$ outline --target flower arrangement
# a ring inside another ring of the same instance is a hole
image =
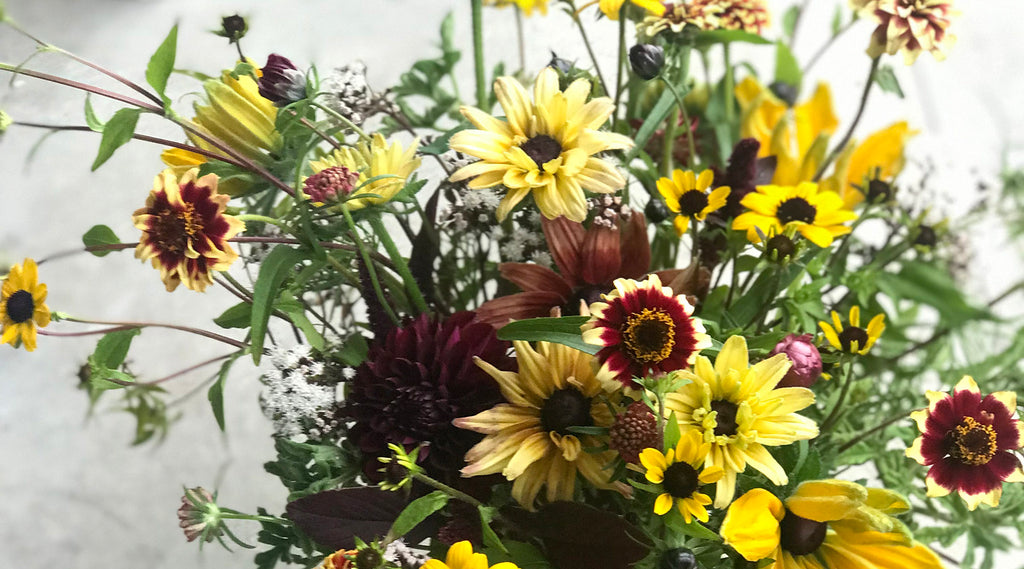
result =
[[[120,82],[123,92],[3,62],[2,71],[87,92],[84,127],[34,122],[0,112],[0,130],[88,130],[101,135],[95,170],[127,143],[150,142],[165,165],[130,217],[139,234],[124,242],[104,224],[85,233],[82,251],[99,257],[128,249],[157,272],[167,294],[195,294],[220,287],[238,298],[201,329],[166,323],[91,321],[47,306],[46,268],[55,258],[27,259],[7,270],[0,292],[0,341],[29,352],[64,335],[100,337],[80,376],[93,406],[117,398],[138,424],[136,444],[159,439],[171,425],[164,401],[171,384],[146,380],[128,363],[134,337],[167,329],[230,346],[231,353],[186,369],[221,364],[206,391],[214,417],[225,430],[225,378],[243,365],[257,366],[264,388],[259,404],[273,427],[277,459],[264,466],[287,489],[286,511],[247,513],[219,505],[217,492],[187,487],[177,514],[186,540],[258,548],[254,563],[262,569],[288,564],[335,569],[718,569],[796,569],[993,567],[998,552],[1022,549],[1000,531],[1024,532],[1024,429],[1016,396],[1024,359],[1024,324],[996,316],[996,306],[1024,289],[1023,281],[987,303],[975,301],[956,279],[956,235],[971,219],[937,220],[904,168],[906,142],[920,133],[903,120],[852,140],[873,91],[902,97],[891,55],[910,65],[925,51],[941,61],[953,45],[957,16],[952,0],[854,0],[839,6],[827,48],[858,19],[877,27],[863,38],[867,73],[858,107],[851,116],[837,116],[828,84],[810,88],[792,49],[807,2],[775,15],[765,0],[593,0],[470,0],[475,88],[471,101],[446,88],[463,53],[449,17],[442,26],[439,56],[419,61],[391,89],[371,89],[358,61],[322,77],[316,68],[270,52],[264,66],[242,54],[249,22],[239,16],[224,17],[219,31],[237,51],[219,69],[179,70],[176,25],[148,61],[145,86],[37,38],[0,9],[4,28]],[[578,30],[591,59],[508,72],[503,61],[488,74],[482,51],[484,16],[522,25],[522,17],[561,17]],[[585,17],[619,44],[614,69],[593,56]],[[774,75],[733,58],[737,48],[774,54]],[[176,83],[199,80],[191,113],[174,108]],[[181,132],[170,139],[143,134],[140,116],[166,121]],[[102,121],[91,99],[107,98],[124,106]],[[962,348],[964,337],[999,337],[976,354]],[[233,530],[247,521],[260,525],[253,546]],[[1021,176],[1007,175],[1005,199],[1020,200]],[[948,553],[953,544],[966,545],[961,560]]]

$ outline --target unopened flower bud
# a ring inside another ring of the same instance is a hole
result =
[[[186,489],[182,499],[182,504],[177,513],[180,522],[179,524],[189,542],[201,537],[201,541],[209,542],[221,535],[223,531],[221,527],[222,522],[220,509],[215,502],[215,497],[206,490],[200,487]]]
[[[288,58],[275,54],[270,54],[267,63],[262,69],[262,77],[257,81],[260,95],[271,101],[277,106],[281,107],[306,98],[306,76]]]
[[[691,550],[684,548],[676,548],[663,553],[659,562],[658,569],[694,569],[698,566],[695,556]]]
[[[811,334],[798,335],[790,334],[775,346],[770,355],[784,354],[792,362],[792,366],[783,379],[779,382],[778,387],[809,387],[816,383],[821,376],[823,367],[820,353],[815,345]]]
[[[220,31],[216,32],[220,36],[228,38],[230,43],[235,43],[244,37],[248,30],[247,21],[241,16],[236,14],[222,18],[222,27]]]
[[[638,76],[645,80],[651,80],[655,78],[660,74],[664,64],[664,51],[661,47],[650,44],[636,44],[629,50],[629,58],[631,66],[634,72]]]
[[[671,212],[663,201],[655,198],[656,199],[651,199],[645,207],[644,212],[645,216],[654,224],[659,224],[667,219],[671,216]]]
[[[917,236],[915,237],[914,244],[928,249],[935,247],[938,241],[937,231],[932,226],[926,225],[921,225],[918,229]]]
[[[795,105],[798,95],[798,89],[793,85],[779,81],[769,84],[769,90],[777,97],[791,107]]]
[[[796,252],[796,248],[795,244],[791,238],[784,234],[777,234],[767,240],[765,247],[765,252],[768,257],[775,261],[782,262],[793,257]]]
[[[551,53],[552,57],[547,66],[553,68],[561,74],[566,75],[570,74],[573,66],[573,63],[563,58],[557,56],[553,50]]]
[[[874,203],[887,202],[892,200],[894,193],[894,189],[892,185],[884,181],[877,179],[871,179],[868,185],[868,190],[866,196],[868,203]]]

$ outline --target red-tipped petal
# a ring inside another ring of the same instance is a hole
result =
[[[552,257],[562,274],[571,286],[575,286],[581,283],[581,255],[585,231],[583,225],[563,217],[559,217],[552,220],[542,216],[541,222]]]

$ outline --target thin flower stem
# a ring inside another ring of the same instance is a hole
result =
[[[526,66],[525,43],[525,38],[522,11],[517,4],[514,8],[518,48],[519,68],[520,72],[525,71]]]
[[[838,420],[843,406],[848,395],[852,382],[852,362],[847,362],[844,370],[843,383],[839,396],[831,412],[821,424],[819,431],[821,433],[826,433],[833,427]]]
[[[575,7],[575,3],[570,0],[570,7],[572,11],[571,15],[579,30],[587,51],[590,57],[600,84],[606,95],[611,93],[601,71],[599,64],[584,26]]]
[[[734,70],[731,61],[730,43],[726,42],[722,44],[723,48],[723,59],[725,67],[724,86],[724,90],[723,94],[725,106],[725,121],[731,130],[733,126],[735,113],[734,89]]]
[[[420,472],[411,472],[412,477],[416,480],[443,492],[454,498],[478,508],[487,506],[485,504],[469,495],[428,476]]]
[[[39,329],[36,331],[42,335],[54,337],[82,337],[94,335],[101,335],[139,328],[136,326],[115,326],[112,327],[96,330],[77,332],[56,332]]]
[[[900,412],[900,413],[886,421],[860,434],[844,443],[837,449],[838,455],[851,448],[860,442],[894,424],[908,418],[909,412]]]
[[[157,385],[171,380],[201,368],[232,357],[236,353],[232,353],[218,356],[193,365],[187,368],[178,371],[158,379],[146,382],[138,383],[131,385],[142,385],[146,386]]]
[[[231,283],[221,278],[217,274],[212,277],[214,282],[222,287],[237,298],[246,303],[251,304],[253,303],[253,299],[242,292],[242,290]]]
[[[677,106],[670,114],[665,125],[662,142],[662,176],[671,178],[674,166],[673,161],[673,156],[676,127],[680,115],[680,111]]]
[[[341,149],[342,145],[333,137],[321,130],[314,124],[304,117],[299,117],[299,122],[327,143],[332,145],[336,149]],[[288,112],[294,117],[298,117],[298,114],[293,110],[289,109]]]
[[[242,243],[271,243],[295,245],[300,245],[305,243],[297,239],[292,238],[257,236],[243,236],[233,238],[228,240],[229,242]],[[318,244],[326,249],[331,249],[342,250],[352,252],[359,252],[359,247],[340,243],[322,241]],[[388,258],[375,252],[370,252],[371,258],[379,264],[397,273],[397,269]]]
[[[854,131],[862,117],[874,82],[875,75],[879,66],[880,56],[873,59],[860,101],[858,110],[854,119],[844,136],[822,164],[813,179],[814,182],[818,182],[822,177],[827,169],[832,163],[842,152],[852,137]]]
[[[329,116],[339,121],[345,126],[357,134],[362,141],[367,142],[371,140],[369,135],[361,128],[345,116],[332,109],[314,101],[310,101],[310,105],[322,111]]]
[[[88,324],[104,325],[129,328],[145,328],[150,327],[171,329],[194,334],[222,342],[240,349],[246,349],[250,347],[248,344],[216,333],[201,329],[191,327],[162,323],[140,322],[116,322],[92,320],[81,319],[72,317],[66,317],[62,320],[79,323]]]
[[[86,252],[111,251],[118,251],[133,248],[137,246],[138,242],[133,243],[124,243],[112,244],[94,245],[85,247],[56,253],[48,256],[37,261],[37,265],[41,265],[46,262],[55,260]]]
[[[619,18],[618,35],[618,57],[616,67],[616,88],[612,118],[612,128],[614,131],[618,118],[621,98],[624,90],[623,80],[626,57],[626,50],[625,45],[626,35],[625,31],[626,18]]]
[[[857,18],[854,18],[839,30],[814,54],[805,67],[803,71],[804,76],[808,75],[811,69],[835,42],[835,41],[847,31],[857,22]]]
[[[108,90],[53,75],[32,70],[13,66],[5,63],[0,63],[0,70],[31,77],[67,86],[108,98],[161,115],[164,113],[163,108],[150,104],[150,103],[119,94]]]
[[[233,217],[242,221],[250,221],[270,224],[290,232],[290,227],[285,223],[278,219],[266,216],[255,214],[240,214]]]
[[[371,226],[387,252],[398,271],[418,313],[422,314],[429,311],[428,307],[419,286],[411,272],[405,259],[401,254],[379,215],[370,215],[369,219]]]
[[[483,5],[482,0],[470,0],[473,32],[473,45],[476,92],[477,107],[484,111],[488,111],[488,96],[487,83],[484,60],[483,35]]]
[[[381,285],[374,266],[364,244],[359,236],[353,219],[347,207],[343,205],[342,210],[344,217],[348,223],[351,236],[363,261],[370,279],[372,287],[385,312],[389,318],[396,326],[401,324],[399,319],[390,305]],[[341,265],[329,255],[327,257],[328,261],[334,264]]]
[[[791,52],[797,37],[797,33],[800,29],[799,25],[803,18],[803,16],[810,4],[810,0],[803,0],[794,22],[792,34],[789,45]]]
[[[671,92],[676,100],[678,109],[681,113],[685,124],[686,134],[688,149],[688,167],[692,169],[696,158],[696,147],[690,118],[686,109],[683,97],[679,94],[678,90],[666,78],[662,77],[660,79]]]

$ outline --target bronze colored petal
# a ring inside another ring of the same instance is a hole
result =
[[[549,316],[551,307],[559,306],[563,301],[557,293],[537,291],[524,292],[498,298],[483,303],[476,311],[478,320],[490,324],[496,328],[500,328],[511,321]]]
[[[673,269],[655,272],[664,284],[670,287],[675,295],[685,294],[689,303],[695,306],[706,298],[710,287],[711,273],[707,268],[696,263],[691,263],[686,269]]]
[[[503,263],[498,266],[502,277],[517,285],[520,289],[527,292],[534,291],[553,292],[561,296],[564,303],[573,293],[572,289],[563,277],[546,267],[532,263]]]
[[[585,231],[583,225],[563,217],[559,217],[553,220],[542,217],[541,222],[551,254],[560,271],[570,285],[575,287],[581,283],[581,254]]]
[[[645,215],[638,211],[633,211],[628,220],[621,227],[621,265],[617,277],[637,279],[649,272],[651,255]]]
[[[582,277],[585,282],[591,284],[598,284],[611,282],[618,276],[621,264],[620,241],[620,233],[618,229],[595,223],[587,231],[584,238],[582,252]]]

